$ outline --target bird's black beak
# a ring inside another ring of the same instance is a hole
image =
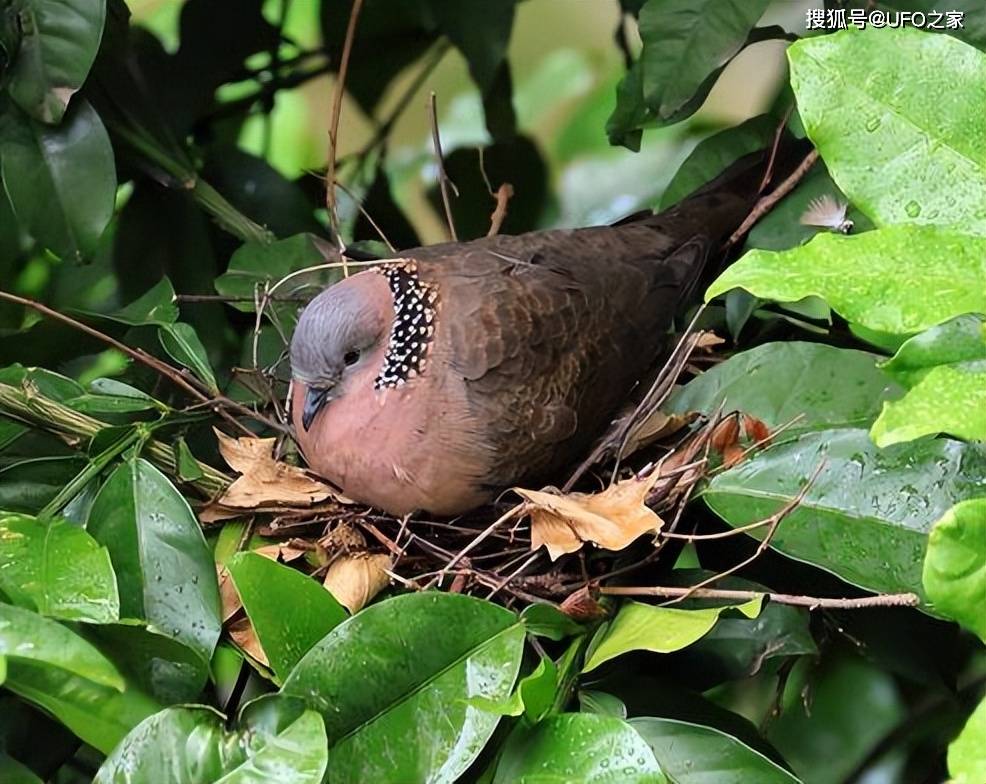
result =
[[[308,431],[318,412],[327,401],[330,388],[320,388],[311,386],[306,389],[302,414],[302,424],[305,431]]]

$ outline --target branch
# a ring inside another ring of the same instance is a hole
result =
[[[509,183],[503,183],[499,187],[495,194],[496,206],[491,216],[491,224],[486,237],[491,237],[498,234],[506,217],[509,200],[514,194],[513,186]]]
[[[338,220],[335,190],[336,158],[338,131],[344,88],[358,19],[364,0],[354,0],[349,19],[334,91],[331,118],[329,130],[329,151],[327,165],[326,188],[326,205],[333,230],[338,236]]]
[[[11,385],[0,383],[0,413],[30,425],[56,434],[72,446],[77,446],[80,440],[88,440],[110,425],[66,406],[41,394],[34,389],[21,389]],[[231,483],[231,478],[206,463],[195,461],[203,475],[200,479],[184,482],[208,497],[215,497]],[[156,439],[148,439],[143,450],[149,461],[165,472],[181,480],[172,447]]]
[[[716,599],[746,601],[765,595],[773,602],[781,604],[806,607],[810,609],[856,609],[876,607],[907,606],[917,606],[921,601],[915,593],[884,594],[854,598],[834,598],[741,590],[734,590],[661,586],[649,586],[645,587],[599,587],[600,594],[618,596],[647,596],[706,599]]]
[[[429,112],[434,150],[438,169],[438,177],[441,196],[445,213],[449,236],[452,241],[458,241],[450,204],[448,189],[450,185],[455,189],[448,177],[444,167],[443,156],[437,119],[436,94],[432,91],[429,97]]]

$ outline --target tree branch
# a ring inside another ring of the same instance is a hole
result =
[[[915,593],[881,594],[866,597],[848,598],[835,598],[740,590],[676,587],[666,586],[624,587],[602,587],[598,589],[600,594],[618,596],[651,596],[677,598],[716,599],[746,601],[762,596],[769,597],[770,601],[781,604],[806,607],[810,609],[857,609],[877,607],[906,606],[917,606],[921,601]]]

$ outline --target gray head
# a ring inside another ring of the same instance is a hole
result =
[[[307,389],[302,417],[303,427],[307,430],[322,406],[346,392],[346,382],[372,362],[382,344],[386,344],[393,316],[392,299],[385,280],[380,275],[362,273],[328,288],[312,300],[302,313],[292,339],[290,352],[293,377],[306,385]]]

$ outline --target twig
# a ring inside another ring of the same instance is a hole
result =
[[[252,303],[256,303],[256,298],[252,296],[235,296],[200,294],[175,294],[175,301],[185,303],[205,303],[209,302],[228,303],[240,303],[245,302]],[[271,297],[270,300],[277,302],[306,302],[307,298],[299,296],[286,295],[279,297]]]
[[[391,253],[396,253],[396,248],[391,242],[363,205],[362,200],[356,198],[354,194],[345,186],[341,183],[336,183],[336,186],[349,196],[357,206],[358,210],[370,224],[380,238],[387,246]]]
[[[626,587],[599,587],[599,593],[604,595],[623,596],[648,596],[705,599],[715,599],[745,601],[766,595],[774,603],[807,607],[811,609],[856,609],[874,607],[907,606],[917,606],[921,600],[915,593],[881,594],[872,596],[852,598],[840,598],[818,597],[746,590],[735,590],[662,586]]]
[[[543,552],[539,549],[524,560],[524,562],[494,587],[492,591],[487,595],[486,599],[489,600],[496,594],[505,587],[525,570],[536,560],[537,560]]]
[[[490,536],[499,525],[519,515],[524,508],[525,504],[518,504],[497,519],[481,532],[468,544],[456,554],[452,558],[426,587],[427,589],[440,584],[445,575],[484,540]]]
[[[331,118],[329,130],[329,146],[326,181],[326,205],[331,225],[338,242],[338,219],[335,190],[336,155],[339,123],[345,83],[358,19],[364,0],[353,0],[334,90]]]
[[[797,495],[777,512],[767,518],[769,525],[767,533],[759,543],[753,554],[739,563],[702,581],[691,587],[679,597],[671,600],[664,604],[673,604],[681,601],[692,595],[697,591],[741,569],[756,560],[768,547],[780,523],[795,509],[800,505],[825,465],[824,459],[816,469]]]
[[[775,132],[768,162],[762,179],[758,189],[758,194],[764,191],[772,178],[776,156],[782,134],[785,127],[794,109],[793,103],[787,110],[779,123]]]
[[[819,155],[817,149],[813,149],[790,175],[773,191],[759,200],[737,230],[730,236],[724,246],[726,250],[733,247],[760,219],[772,209],[774,205],[795,188],[811,167],[817,162]]]
[[[495,194],[496,206],[491,216],[491,223],[490,228],[487,233],[487,237],[491,237],[498,234],[506,217],[509,200],[514,194],[513,186],[509,183],[502,183],[497,190]]]
[[[230,409],[280,431],[285,429],[282,425],[222,395],[210,395],[193,385],[194,377],[188,376],[169,364],[140,349],[132,348],[102,332],[36,301],[5,292],[0,291],[0,300],[4,300],[28,307],[48,317],[66,324],[103,342],[153,370],[180,388],[190,396],[209,407],[228,422],[248,434],[253,435],[251,431],[227,413],[224,409]]]
[[[0,412],[10,417],[55,434],[74,447],[78,447],[80,442],[87,441],[109,425],[104,422],[79,412],[47,397],[32,389],[21,389],[12,385],[0,383]],[[231,483],[232,479],[206,463],[196,462],[203,475],[200,479],[185,482],[207,497],[216,496]],[[180,479],[172,446],[151,438],[145,442],[142,453],[161,470]]]
[[[437,118],[436,94],[433,90],[429,96],[428,104],[434,150],[438,169],[438,177],[441,196],[445,213],[449,237],[453,241],[458,241],[457,235],[452,214],[448,191],[449,186],[455,189],[454,184],[449,180],[444,167],[444,163]]]

